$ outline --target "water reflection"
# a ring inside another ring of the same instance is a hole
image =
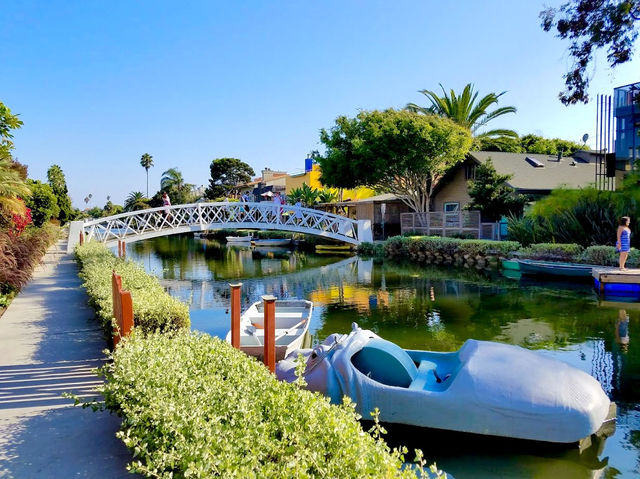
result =
[[[406,348],[448,351],[458,349],[467,338],[501,341],[533,349],[576,366],[597,378],[606,392],[618,405],[619,417],[616,434],[587,455],[573,451],[528,454],[495,448],[461,447],[459,442],[443,448],[440,434],[420,438],[419,444],[430,458],[458,478],[471,477],[636,477],[640,472],[640,346],[629,339],[639,334],[640,304],[599,301],[590,286],[509,279],[474,269],[454,270],[388,263],[380,264],[358,258],[321,256],[298,251],[257,252],[249,248],[227,248],[222,244],[183,237],[167,237],[132,245],[129,255],[163,278],[162,282],[171,294],[190,304],[193,328],[223,337],[228,330],[229,281],[243,282],[243,300],[245,307],[265,293],[284,298],[298,297],[313,300],[315,308],[309,330],[317,342],[333,332],[348,332],[353,321]]]

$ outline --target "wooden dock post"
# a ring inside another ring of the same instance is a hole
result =
[[[275,305],[276,297],[270,295],[262,296],[264,307],[264,363],[272,373],[275,373]]]
[[[112,271],[112,290],[113,314],[117,324],[117,328],[113,332],[113,345],[114,350],[121,338],[130,334],[134,326],[133,315],[133,305],[131,292],[122,290],[122,281],[121,276]]]
[[[79,244],[82,245],[84,244],[84,232],[81,230],[79,233]]]
[[[241,299],[241,289],[242,283],[238,283],[236,284],[230,284],[231,294],[231,303],[230,307],[231,317],[231,346],[240,350],[240,321]]]

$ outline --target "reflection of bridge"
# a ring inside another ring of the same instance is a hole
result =
[[[288,205],[279,206],[270,202],[252,203],[199,203],[141,210],[83,222],[72,222],[68,246],[70,252],[79,239],[79,234],[84,233],[86,240],[95,240],[112,246],[120,239],[128,243],[159,236],[201,231],[224,229],[244,229],[279,230],[320,236],[356,245],[366,241],[372,241],[370,220],[355,220],[342,216],[308,208],[300,208]]]
[[[229,300],[229,283],[239,281],[243,283],[243,301],[248,304],[258,300],[262,294],[273,294],[282,299],[290,297],[305,297],[307,292],[325,288],[333,284],[341,284],[345,282],[354,282],[357,276],[367,275],[370,282],[372,264],[370,260],[364,261],[355,255],[343,260],[323,266],[295,272],[256,278],[246,278],[238,280],[229,279],[225,280],[182,280],[160,279],[160,283],[164,286],[171,295],[190,304],[192,309],[209,309],[215,304],[227,304]]]

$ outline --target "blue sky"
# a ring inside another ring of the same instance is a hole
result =
[[[595,104],[565,107],[556,98],[563,85],[562,76],[569,64],[565,43],[541,30],[537,14],[546,4],[541,1],[363,1],[342,0],[304,1],[70,1],[45,0],[4,2],[0,14],[0,42],[3,46],[0,100],[21,116],[25,126],[15,134],[16,157],[29,166],[30,176],[43,179],[50,164],[57,163],[64,169],[75,206],[84,206],[82,199],[92,192],[92,206],[103,206],[107,195],[120,204],[130,191],[145,191],[145,173],[138,161],[143,152],[150,152],[156,165],[150,171],[150,191],[156,191],[162,171],[177,166],[190,184],[207,185],[211,159],[236,156],[254,167],[301,171],[307,151],[320,148],[318,130],[331,126],[338,115],[355,115],[360,110],[404,106],[407,102],[425,103],[418,89],[437,89],[439,84],[458,90],[471,81],[481,93],[508,91],[500,104],[517,106],[518,112],[490,125],[578,141],[584,133],[595,134]],[[612,71],[607,68],[603,51],[594,69],[591,93],[610,93],[615,86],[640,80],[639,58]]]

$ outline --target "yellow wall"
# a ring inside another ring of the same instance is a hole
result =
[[[453,178],[447,184],[443,186],[431,200],[431,211],[440,212],[444,210],[444,203],[453,202],[460,202],[460,210],[464,209],[465,205],[471,202],[471,197],[469,197],[467,180],[465,178],[465,168],[463,167],[458,169]]]
[[[321,171],[318,164],[313,164],[312,171],[297,175],[288,175],[286,178],[285,193],[288,194],[295,188],[300,188],[305,183],[312,188],[317,189],[323,189],[324,187],[320,181]],[[343,199],[358,200],[368,198],[375,195],[372,189],[362,187],[351,190],[347,189],[343,190]],[[332,191],[337,191],[339,190],[331,188]]]

